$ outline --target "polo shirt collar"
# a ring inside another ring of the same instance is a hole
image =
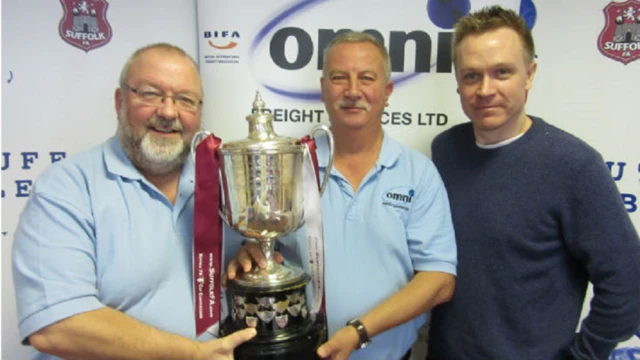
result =
[[[402,150],[402,145],[392,138],[383,130],[383,140],[381,150],[378,158],[376,162],[376,168],[384,167],[387,168],[392,167],[400,157]],[[318,158],[319,168],[326,168],[329,158],[329,149],[328,140],[326,135],[320,135],[316,140]]]
[[[118,137],[115,135],[108,140],[104,149],[104,157],[107,170],[111,173],[115,175],[133,180],[139,180],[144,179],[142,175],[133,165],[123,150]]]

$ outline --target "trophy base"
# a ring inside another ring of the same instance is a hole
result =
[[[231,297],[231,316],[222,324],[221,331],[223,336],[248,327],[253,327],[257,329],[258,333],[256,337],[237,348],[234,352],[235,360],[253,359],[262,360],[317,359],[316,350],[326,339],[326,329],[323,314],[317,314],[314,319],[308,312],[305,287],[310,280],[309,276],[303,273],[303,277],[295,282],[284,285],[273,285],[266,287],[245,286],[234,280],[228,283],[227,292]]]
[[[234,350],[234,359],[239,360],[312,360],[321,359],[316,353],[318,347],[326,341],[326,333],[323,319],[319,317],[305,329],[298,332],[288,339],[283,341],[278,341],[275,339],[259,338],[255,338],[248,342],[241,345]],[[230,323],[225,323],[222,328],[228,327],[227,331],[232,332],[232,327]]]

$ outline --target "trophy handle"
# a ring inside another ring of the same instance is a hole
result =
[[[333,164],[334,148],[334,139],[331,130],[328,126],[324,125],[320,125],[311,130],[311,135],[312,135],[319,131],[325,132],[328,136],[329,148],[330,149],[329,158],[326,168],[325,174],[320,189],[320,196],[322,196],[328,182]]]
[[[195,151],[196,153],[196,148],[200,142],[210,135],[212,134],[208,131],[204,130],[196,133],[192,139],[191,144],[191,157],[194,164],[195,164],[196,160]]]

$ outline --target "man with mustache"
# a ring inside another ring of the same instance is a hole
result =
[[[326,311],[330,339],[317,350],[319,357],[334,360],[357,359],[408,359],[419,328],[425,321],[424,313],[437,305],[450,299],[454,289],[456,269],[456,250],[447,195],[437,170],[426,156],[400,144],[383,131],[381,120],[384,109],[393,90],[393,83],[390,78],[390,60],[385,46],[374,36],[360,32],[346,32],[336,36],[325,49],[323,73],[321,80],[322,98],[329,114],[335,141],[334,164],[327,187],[322,198],[322,207],[325,259]],[[235,278],[237,271],[250,271],[253,261],[264,266],[264,257],[254,245],[246,244],[227,268],[229,279]],[[328,160],[328,147],[324,139],[318,139],[318,159],[322,179]],[[306,237],[299,236],[297,241],[306,241]]]
[[[600,154],[582,141],[535,116],[527,115],[524,108],[537,69],[533,37],[524,20],[514,12],[495,6],[464,16],[455,26],[453,59],[461,106],[471,122],[458,125],[437,136],[432,144],[433,159],[441,173],[449,195],[458,247],[459,263],[456,291],[451,301],[433,310],[428,360],[502,360],[525,359],[562,360],[566,359],[605,360],[618,343],[633,335],[640,323],[640,241],[609,171]],[[577,330],[589,281],[593,284],[593,297],[588,315]]]
[[[53,165],[44,172],[36,182],[20,219],[13,246],[13,267],[21,336],[38,351],[33,359],[233,359],[233,348],[255,336],[255,329],[247,329],[215,341],[208,332],[196,339],[191,265],[193,226],[194,168],[192,161],[186,161],[192,138],[200,126],[203,91],[196,64],[181,48],[160,42],[141,48],[131,55],[122,70],[119,85],[115,92],[115,106],[118,117],[117,135],[98,146]]]

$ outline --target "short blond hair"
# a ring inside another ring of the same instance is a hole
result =
[[[523,45],[525,60],[529,63],[533,62],[535,54],[535,46],[533,37],[524,19],[512,10],[505,9],[496,5],[490,7],[486,7],[478,11],[460,18],[454,27],[454,34],[452,50],[452,57],[454,65],[456,64],[456,48],[467,35],[481,34],[488,31],[503,28],[509,28],[515,31],[521,39]]]

